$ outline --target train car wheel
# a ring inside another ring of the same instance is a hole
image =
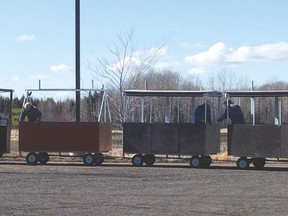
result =
[[[250,166],[248,159],[245,157],[240,157],[237,161],[237,168],[240,169],[245,169],[249,168],[249,164]]]
[[[83,161],[85,165],[90,166],[94,164],[94,156],[90,153],[88,153],[83,156]]]
[[[252,162],[255,168],[258,169],[263,169],[265,165],[266,161],[265,162],[265,158],[252,158]]]
[[[26,159],[27,164],[32,165],[36,165],[38,161],[37,156],[38,155],[34,152],[31,152],[27,154]]]
[[[148,166],[152,166],[154,164],[156,159],[155,160],[155,156],[151,154],[146,154],[148,155],[144,155],[144,163]]]
[[[190,166],[194,168],[199,168],[201,165],[201,161],[199,156],[193,156],[190,160]]]
[[[101,153],[95,153],[94,156],[94,161],[95,165],[100,166],[104,161],[104,155]]]
[[[49,160],[49,156],[47,152],[40,152],[38,156],[39,163],[43,165],[46,164]]]
[[[201,156],[201,161],[204,167],[209,167],[210,166],[212,162],[212,158],[209,156],[203,156],[202,158]]]
[[[138,166],[139,167],[143,165],[144,161],[143,160],[143,156],[140,154],[136,154],[138,155],[134,155],[132,158],[132,162],[133,166]]]

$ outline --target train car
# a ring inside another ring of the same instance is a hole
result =
[[[282,124],[281,109],[281,98],[284,98],[288,96],[288,90],[277,90],[275,91],[232,91],[226,92],[226,96],[227,100],[234,97],[241,98],[251,98],[251,119],[249,123],[245,124],[228,124],[228,155],[239,157],[237,161],[237,167],[240,169],[247,169],[252,162],[256,169],[262,169],[265,165],[267,159],[271,160],[275,159],[279,160],[279,158],[288,158],[288,124]],[[261,123],[256,121],[256,110],[255,108],[256,98],[258,101],[264,98],[274,98],[275,113],[274,124]]]
[[[31,165],[34,165],[38,163],[45,164],[49,161],[49,154],[53,155],[57,154],[69,156],[71,154],[83,157],[83,161],[85,165],[101,165],[105,158],[104,153],[112,150],[112,124],[108,122],[102,122],[100,117],[101,113],[97,122],[47,122],[43,121],[33,122],[25,121],[19,122],[19,152],[27,152],[26,158],[26,162]],[[105,91],[103,94],[101,105],[105,104]],[[32,91],[37,91],[35,90],[27,90],[27,97],[30,97]],[[88,91],[87,89],[81,89],[81,91]],[[52,91],[50,88],[46,91]],[[90,91],[95,91],[95,89],[91,89]],[[25,102],[30,100],[26,98]],[[41,91],[45,91],[43,88]],[[68,91],[67,89],[62,91]]]
[[[11,89],[0,89],[0,92],[1,96],[6,97],[9,99],[9,105],[7,108],[6,113],[0,114],[0,156],[1,158],[3,154],[10,153],[10,139],[11,135],[12,117],[12,108],[13,90]]]
[[[125,112],[123,127],[123,156],[133,153],[132,162],[133,166],[141,166],[145,163],[148,167],[153,165],[157,157],[176,159],[183,158],[188,158],[191,167],[209,167],[212,162],[211,154],[216,154],[220,152],[220,126],[215,121],[208,123],[208,115],[205,111],[204,123],[195,123],[192,117],[196,107],[196,103],[200,101],[205,104],[205,110],[212,101],[213,111],[219,110],[213,113],[214,121],[219,114],[220,100],[222,93],[217,91],[208,91],[154,90],[123,90]],[[162,103],[164,113],[162,121],[155,121],[155,108],[157,103]],[[186,98],[186,108],[191,107],[191,115],[185,120],[180,111],[184,108],[181,104]],[[137,108],[138,110],[138,120],[136,120]],[[129,110],[133,112],[128,116]],[[131,104],[130,109],[127,108]]]

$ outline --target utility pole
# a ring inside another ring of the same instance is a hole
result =
[[[75,75],[76,83],[76,90],[75,94],[76,98],[76,122],[80,122],[80,90],[79,92],[80,86],[80,0],[75,0],[75,67],[76,77]]]

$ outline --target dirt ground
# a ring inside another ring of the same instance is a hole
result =
[[[0,183],[1,187],[0,194],[0,203],[1,215],[70,215],[154,215],[174,215],[214,215],[270,215],[288,215],[287,203],[288,195],[287,183],[288,179],[288,165],[284,163],[268,162],[263,170],[256,170],[252,167],[247,170],[237,170],[235,161],[228,159],[225,150],[225,145],[221,146],[222,153],[215,156],[222,159],[215,158],[210,168],[204,169],[191,169],[188,163],[179,162],[171,164],[169,160],[157,162],[151,167],[133,167],[130,162],[120,159],[116,164],[114,159],[106,161],[100,166],[84,166],[81,158],[72,158],[52,157],[47,165],[30,166],[26,164],[24,156],[20,157],[18,150],[18,131],[12,131],[11,153],[0,160]],[[113,138],[113,149],[111,154],[122,154],[122,133],[114,133]],[[226,138],[221,136],[222,144]]]
[[[288,169],[277,164],[271,168],[269,163],[263,170],[237,170],[234,163],[220,162],[213,163],[209,169],[192,169],[186,164],[157,163],[152,167],[134,167],[130,164],[106,163],[101,166],[86,167],[80,163],[50,163],[46,165],[29,166],[21,162],[16,163],[0,161],[0,183],[1,187],[0,194],[0,203],[1,215],[84,215],[147,215],[151,216],[170,215],[206,215],[246,215],[269,215],[277,216],[288,215],[287,203],[288,195],[287,181],[288,177]]]

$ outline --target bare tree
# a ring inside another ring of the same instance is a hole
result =
[[[268,97],[266,98],[257,98],[256,107],[256,111],[257,111],[256,115],[257,123],[274,123],[275,112],[275,98],[273,97]],[[258,87],[257,90],[286,90],[288,87],[288,82],[278,81],[275,79],[269,82]],[[279,98],[279,100],[281,100],[282,117],[282,121],[287,124],[288,116],[288,101],[286,97]]]
[[[173,71],[169,70],[165,70],[159,71],[150,70],[149,72],[142,76],[138,80],[135,86],[143,86],[143,83],[146,83],[146,88],[149,90],[197,90],[202,89],[200,80],[193,76],[183,78],[180,73]],[[171,121],[177,122],[178,112],[178,108],[180,112],[180,122],[186,122],[190,121],[191,117],[191,98],[181,98],[180,107],[178,107],[178,102],[179,98],[171,97],[172,98],[160,97],[152,97],[150,98],[144,98],[144,113],[145,111],[144,121],[149,122],[150,120],[153,122],[163,122],[165,118],[164,107],[168,108],[166,107],[168,98],[171,106]],[[127,118],[132,117],[136,120],[134,121],[140,120],[141,116],[140,111],[141,102],[142,98],[134,98],[133,102],[127,104],[128,109],[126,109],[130,112],[126,114]],[[134,113],[132,116],[132,112]]]
[[[248,88],[248,84],[247,79],[245,76],[237,76],[235,72],[231,71],[226,70],[228,69],[223,69],[223,70],[216,73],[211,76],[210,77],[208,81],[208,88],[220,91],[235,90],[239,89],[244,90]]]
[[[166,90],[177,90],[181,88],[182,78],[180,74],[174,71],[166,70],[156,72],[156,71],[151,70],[151,71],[141,78],[140,81],[145,82],[143,81],[147,82],[147,89]],[[154,122],[160,122],[164,121],[164,113],[163,108],[165,107],[166,101],[167,98],[152,98],[149,103],[152,103],[153,105],[152,117]],[[171,104],[171,108],[175,107],[176,102],[174,98],[169,98]],[[148,108],[147,106],[147,111],[146,111],[148,114]]]
[[[166,42],[165,42],[156,48],[154,48],[141,52],[135,50],[134,44],[133,31],[123,36],[118,36],[118,42],[113,48],[109,48],[109,51],[112,56],[112,60],[111,61],[105,58],[100,58],[96,57],[97,62],[97,66],[93,67],[89,66],[89,69],[94,72],[98,77],[107,81],[107,87],[115,92],[110,96],[110,100],[112,107],[116,112],[118,116],[116,118],[121,122],[123,118],[124,113],[124,108],[123,99],[121,95],[122,90],[127,89],[133,89],[138,80],[140,76],[146,72],[155,64],[159,57],[162,53],[165,47]]]

